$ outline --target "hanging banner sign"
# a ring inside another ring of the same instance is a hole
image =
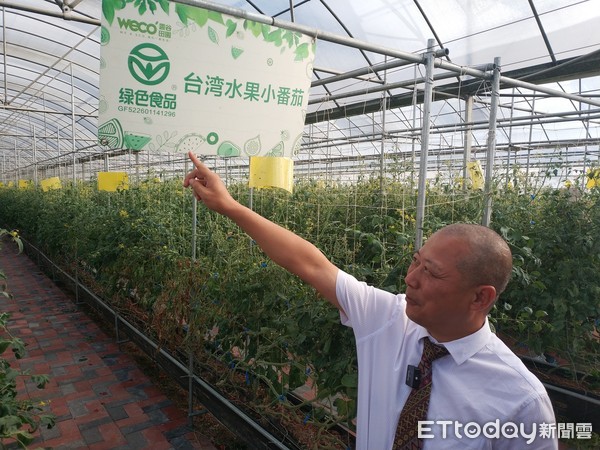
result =
[[[235,156],[293,156],[300,146],[311,79],[315,48],[315,39],[300,33],[166,0],[148,0],[141,2],[125,2],[121,0],[103,0],[102,9],[99,123],[98,138],[105,148],[123,148],[156,152],[193,152],[206,155]]]

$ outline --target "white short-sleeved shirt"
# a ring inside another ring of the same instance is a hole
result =
[[[433,384],[428,415],[429,424],[423,424],[424,448],[428,450],[509,449],[558,449],[557,439],[544,437],[555,423],[554,412],[545,388],[520,360],[490,329],[487,321],[480,330],[466,337],[444,344],[451,355],[434,361]],[[342,308],[341,319],[343,324],[352,327],[356,339],[358,362],[358,379],[357,450],[384,450],[392,448],[400,413],[411,389],[405,382],[408,365],[418,366],[423,348],[421,339],[429,335],[426,329],[408,319],[405,313],[406,302],[403,294],[397,295],[369,286],[340,270],[337,278],[336,291],[338,300]]]

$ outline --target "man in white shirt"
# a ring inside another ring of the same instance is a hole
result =
[[[358,389],[357,450],[392,450],[401,411],[412,388],[405,383],[407,367],[418,365],[423,347],[422,338],[444,345],[450,355],[433,362],[433,387],[426,421],[419,422],[419,446],[426,449],[558,449],[554,435],[555,419],[551,404],[543,385],[490,330],[487,315],[510,278],[513,258],[507,245],[493,230],[477,225],[457,224],[446,227],[433,234],[415,254],[405,279],[407,287],[405,294],[396,295],[371,287],[338,269],[314,245],[240,204],[231,197],[220,178],[190,153],[195,169],[185,177],[184,186],[192,188],[196,197],[209,208],[228,217],[249,234],[272,260],[310,284],[340,312],[342,323],[353,328],[357,344],[359,383]]]

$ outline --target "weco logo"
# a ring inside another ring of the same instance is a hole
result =
[[[133,48],[128,57],[128,67],[131,74],[136,80],[145,85],[156,85],[164,81],[168,76],[170,69],[170,63],[166,54],[161,48],[154,44],[150,43],[144,43]]]
[[[133,32],[138,32],[146,34],[153,35],[158,32],[158,28],[156,24],[136,21],[137,20],[129,19],[117,18],[120,30],[121,29],[129,30]]]

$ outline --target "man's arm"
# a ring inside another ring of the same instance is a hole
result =
[[[191,151],[189,156],[195,167],[184,179],[184,187],[191,187],[197,199],[201,201],[209,208],[231,219],[243,230],[254,239],[261,249],[276,263],[296,275],[316,289],[322,296],[339,309],[340,307],[336,294],[336,280],[338,268],[330,262],[316,246],[288,230],[272,222],[234,200],[229,193],[219,176],[207,168]]]

